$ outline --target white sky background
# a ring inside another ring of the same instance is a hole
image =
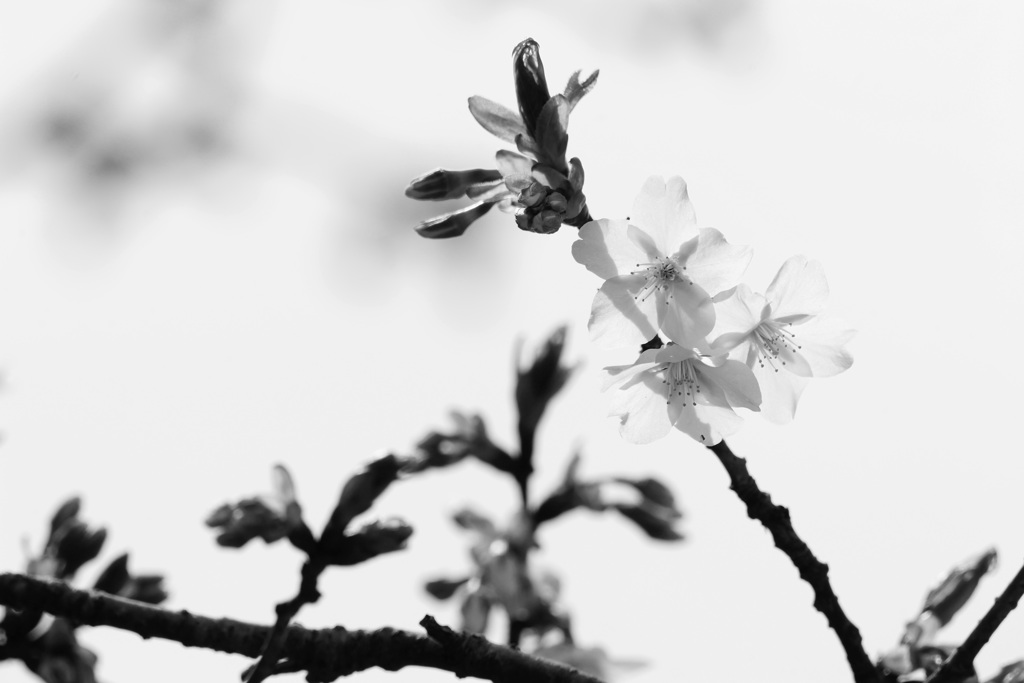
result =
[[[266,490],[276,461],[291,468],[310,526],[322,526],[346,477],[382,451],[406,452],[430,428],[447,428],[449,407],[482,412],[496,440],[513,447],[512,349],[518,335],[535,342],[563,321],[570,325],[570,355],[585,365],[545,419],[538,444],[535,496],[555,486],[575,444],[582,444],[584,474],[654,474],[671,484],[686,511],[684,544],[655,544],[618,517],[573,513],[543,529],[537,562],[558,570],[580,645],[604,645],[614,657],[652,661],[629,681],[850,680],[843,652],[789,561],[745,513],[715,457],[681,433],[644,448],[622,443],[599,390],[599,367],[633,360],[590,350],[585,327],[597,279],[570,258],[571,227],[549,237],[524,234],[495,211],[458,240],[423,241],[410,228],[438,207],[402,197],[406,180],[430,168],[489,166],[500,143],[475,125],[464,102],[473,93],[514,105],[509,53],[527,35],[538,39],[553,90],[575,69],[602,69],[597,88],[572,114],[569,152],[583,159],[589,203],[596,216],[624,217],[648,174],[684,175],[701,223],[756,251],[745,281],[762,291],[783,259],[800,252],[822,261],[832,286],[831,309],[858,329],[852,370],[809,387],[794,423],[781,429],[752,418],[730,442],[774,500],[790,507],[797,530],[831,570],[833,586],[872,656],[893,645],[929,589],[952,565],[994,544],[1002,563],[947,630],[943,641],[963,639],[1024,561],[1020,516],[1019,391],[1024,371],[1015,358],[1024,245],[1024,97],[1024,5],[1010,2],[658,2],[622,4],[520,2],[492,6],[455,0],[443,3],[227,3],[231,41],[203,57],[201,91],[179,91],[172,60],[144,58],[156,38],[133,31],[141,12],[109,3],[5,3],[0,10],[0,450],[0,569],[23,569],[22,538],[38,548],[52,510],[71,493],[83,495],[85,518],[110,530],[104,561],[130,549],[133,569],[167,574],[171,608],[265,623],[298,586],[299,552],[282,545],[220,550],[201,521],[218,503]],[[420,589],[424,580],[468,570],[467,540],[447,518],[466,503],[501,518],[516,507],[515,486],[473,462],[396,485],[374,511],[405,516],[417,528],[408,551],[324,574],[321,602],[299,614],[303,625],[415,629],[424,613],[456,625],[457,603],[434,603]],[[98,77],[125,99],[103,121],[140,135],[162,117],[227,103],[227,156],[142,170],[127,181],[87,182],[69,159],[31,142],[39,112],[94,86]],[[102,681],[236,680],[247,660],[93,628],[81,639],[99,652]],[[1010,616],[977,660],[983,676],[1024,655],[1024,611]],[[359,673],[360,680],[451,681],[447,672]],[[31,681],[17,664],[4,664],[3,680]]]

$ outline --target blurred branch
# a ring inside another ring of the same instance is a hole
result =
[[[797,568],[802,579],[811,586],[815,594],[814,607],[825,616],[830,626],[836,633],[845,652],[856,682],[881,683],[881,678],[864,649],[859,631],[844,613],[828,579],[828,566],[819,561],[793,528],[788,509],[773,503],[769,495],[760,489],[748,470],[744,459],[735,455],[724,440],[708,448],[716,454],[729,475],[732,489],[746,505],[749,517],[762,523],[771,533],[776,546],[786,554]]]
[[[929,679],[928,683],[953,683],[961,681],[972,671],[975,657],[1003,621],[1017,606],[1024,593],[1024,567],[1022,567],[1007,587],[963,643],[943,666]]]
[[[317,586],[318,578],[326,567],[325,563],[317,559],[311,558],[303,564],[299,593],[292,599],[276,606],[277,619],[264,644],[258,661],[245,679],[245,683],[259,683],[275,673],[277,668],[290,622],[304,605],[316,602],[320,596]]]
[[[533,683],[601,683],[599,679],[579,673],[562,665],[537,659],[512,649],[491,643],[482,638],[467,636],[438,625],[431,617],[424,617],[423,624],[431,637],[385,627],[374,631],[348,631],[340,627],[320,630],[291,626],[286,630],[281,651],[290,670],[300,666],[309,672],[308,680],[315,683],[328,681],[376,666],[389,671],[396,671],[407,666],[422,666],[504,683],[529,680]],[[175,641],[187,646],[257,657],[272,628],[226,619],[216,619],[195,615],[187,611],[171,611],[138,602],[92,592],[77,590],[64,583],[45,581],[18,574],[0,573],[0,603],[15,609],[38,609],[91,626],[109,626],[136,633],[145,638],[155,637]]]

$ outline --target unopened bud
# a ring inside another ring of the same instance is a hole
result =
[[[553,192],[546,196],[545,203],[545,207],[563,215],[567,207],[567,201],[564,195],[559,192]]]
[[[474,185],[501,180],[501,174],[497,170],[477,169],[462,171],[451,171],[438,168],[411,181],[405,191],[405,195],[410,198],[420,200],[442,200],[458,198],[466,194],[467,190]]]
[[[433,239],[449,238],[462,235],[471,224],[488,212],[493,205],[493,202],[481,201],[454,212],[449,213],[421,222],[414,230],[423,237]]]
[[[106,538],[106,531],[102,529],[90,531],[86,525],[77,521],[73,523],[67,523],[62,527],[63,531],[56,543],[56,555],[63,563],[63,569],[61,578],[71,578],[81,566],[95,558],[101,550]]]
[[[533,135],[540,112],[550,98],[542,61],[539,52],[539,45],[531,37],[516,46],[513,53],[513,63],[514,77],[519,110],[528,131]]]
[[[518,195],[518,202],[527,207],[535,207],[543,201],[548,192],[548,188],[539,182],[534,181]]]

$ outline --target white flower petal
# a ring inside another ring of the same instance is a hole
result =
[[[687,434],[703,445],[708,446],[718,443],[725,437],[735,433],[742,424],[742,418],[729,408],[713,406],[698,405],[683,410],[674,424],[675,428]]]
[[[621,384],[640,373],[650,371],[662,363],[656,360],[657,350],[650,349],[640,354],[636,362],[630,365],[610,366],[603,368],[603,372],[605,377],[601,390],[604,391],[614,386]]]
[[[793,419],[800,396],[810,380],[781,369],[777,371],[768,365],[762,366],[755,364],[753,368],[754,375],[757,379],[762,394],[761,415],[770,421],[777,424],[786,424]]]
[[[689,199],[685,182],[678,176],[670,178],[667,182],[658,176],[653,176],[648,179],[634,203],[630,221],[652,237],[661,254],[672,254],[682,243],[696,235],[696,219],[692,204]]]
[[[798,347],[794,349],[787,347],[779,357],[786,360],[788,369],[795,374],[807,377],[824,377],[833,376],[848,369],[853,363],[852,354],[844,347],[856,334],[854,330],[848,329],[839,321],[829,318],[815,318],[812,322],[802,325],[792,326],[793,342]]]
[[[699,377],[703,380],[702,384],[717,387],[725,400],[709,400],[710,405],[741,407],[757,412],[762,402],[762,397],[758,382],[750,368],[745,364],[737,360],[726,360],[716,367],[703,364],[695,365]]]
[[[818,315],[823,310],[829,293],[828,285],[822,266],[816,261],[811,261],[800,254],[790,258],[784,263],[768,288],[766,295],[772,306],[772,317],[777,320],[794,316]]]
[[[687,348],[703,345],[706,337],[715,325],[715,309],[707,292],[697,285],[681,281],[673,281],[668,286],[668,295],[662,294],[661,300],[667,303],[660,304],[656,312],[659,327],[669,339]]]
[[[664,301],[664,294],[660,292],[642,299],[636,298],[646,279],[642,276],[627,275],[608,279],[595,296],[588,326],[594,341],[608,348],[638,346],[650,340],[657,332],[657,313],[658,301]]]
[[[596,275],[605,279],[627,274],[636,269],[636,263],[651,261],[648,253],[635,237],[631,237],[631,230],[637,229],[623,220],[600,219],[586,223],[578,232],[579,239],[572,244],[572,252],[574,259]]]
[[[667,385],[663,383],[656,373],[646,372],[635,376],[625,383],[619,391],[615,392],[610,414],[620,418],[620,435],[630,443],[643,444],[652,442],[666,436],[672,425],[668,418]]]
[[[762,295],[755,293],[746,285],[741,283],[731,290],[729,296],[713,298],[716,316],[715,325],[710,335],[712,349],[724,351],[734,348],[743,342],[762,320],[767,300]]]
[[[742,276],[752,257],[752,249],[747,246],[730,245],[718,230],[706,228],[700,230],[697,248],[685,261],[686,275],[712,295],[735,286]]]

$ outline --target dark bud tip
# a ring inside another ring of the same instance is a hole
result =
[[[540,56],[538,43],[530,37],[517,45],[513,52],[513,66],[516,91],[520,113],[529,133],[533,135],[541,110],[550,98],[542,61]]]

